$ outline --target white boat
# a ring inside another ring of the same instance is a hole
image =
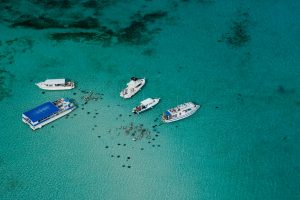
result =
[[[161,98],[154,98],[156,99],[148,98],[140,102],[140,105],[135,107],[132,111],[133,113],[138,114],[153,107],[154,106],[159,103],[160,99]]]
[[[68,81],[67,81],[64,79],[48,79],[42,82],[36,83],[37,86],[42,89],[47,90],[66,90],[73,89],[75,86],[74,82]]]
[[[133,76],[128,84],[127,82],[127,87],[123,90],[120,92],[120,96],[124,98],[130,98],[134,95],[144,86],[145,82],[145,78],[141,79],[134,77]]]
[[[190,116],[196,112],[200,107],[200,105],[197,105],[191,102],[187,102],[187,103],[182,104],[170,109],[163,113],[162,120],[163,122],[168,123],[180,120]]]
[[[22,116],[22,121],[27,124],[34,130],[35,130],[42,127],[47,124],[73,111],[76,107],[73,102],[66,98],[62,98],[52,102],[47,102],[35,108],[23,113]]]

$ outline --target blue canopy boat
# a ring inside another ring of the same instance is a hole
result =
[[[76,107],[69,99],[65,98],[61,98],[53,102],[47,102],[32,109],[22,114],[22,121],[27,124],[34,130],[40,128],[45,125],[69,113],[75,109]]]

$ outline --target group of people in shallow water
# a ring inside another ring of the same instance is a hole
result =
[[[139,140],[145,137],[147,138],[151,138],[150,134],[152,133],[147,129],[143,127],[143,124],[135,125],[131,122],[129,126],[122,126],[121,129],[123,129],[125,134],[128,135],[133,136],[132,140]]]

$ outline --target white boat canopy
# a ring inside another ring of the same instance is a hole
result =
[[[135,81],[133,81],[131,80],[128,84],[127,82],[127,86],[130,87],[134,87],[136,85]]]
[[[47,81],[46,79],[44,83],[48,85],[61,84],[65,84],[65,79],[47,79]]]
[[[142,101],[141,102],[142,105],[147,105],[151,103],[153,103],[153,99],[152,98],[148,98]]]

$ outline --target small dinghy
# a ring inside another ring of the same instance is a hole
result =
[[[160,99],[161,98],[154,98],[156,99],[148,98],[140,102],[140,105],[135,107],[132,111],[134,114],[138,114],[151,108],[154,108],[152,107],[159,103]]]
[[[42,82],[36,83],[37,86],[42,89],[47,90],[69,90],[74,88],[75,86],[74,82],[68,81],[67,81],[64,79],[48,79]]]
[[[141,78],[132,77],[130,81],[130,82],[127,83],[127,87],[123,90],[120,92],[120,96],[126,99],[129,98],[130,98],[134,95],[139,91],[140,91],[143,86],[144,86],[145,82],[145,78],[139,79]]]

